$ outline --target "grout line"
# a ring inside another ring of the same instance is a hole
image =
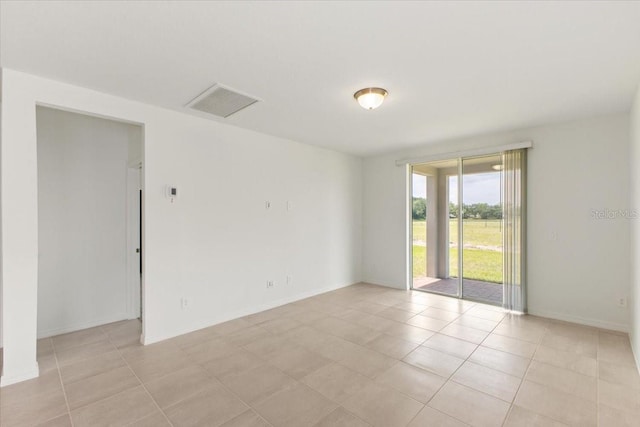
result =
[[[56,369],[58,373],[59,380],[61,385],[68,413],[67,413],[72,427],[74,426],[74,422],[72,417],[67,395],[65,385],[62,379],[60,367],[59,363],[56,348],[53,339],[49,338],[50,340],[53,351],[54,358],[56,363]]]
[[[110,334],[106,333],[108,339],[112,346],[114,346],[127,367],[139,382],[145,392],[150,398],[156,407],[164,417],[171,427],[173,424],[148,390],[143,381],[142,381],[131,367],[128,362],[123,356],[123,353],[121,349],[115,345],[111,339]],[[154,414],[148,414],[126,425],[130,425],[147,417]]]

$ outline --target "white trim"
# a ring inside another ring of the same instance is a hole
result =
[[[396,166],[403,166],[409,164],[413,165],[418,164],[442,160],[447,160],[455,158],[480,156],[504,152],[505,151],[528,148],[533,148],[533,141],[525,141],[516,143],[504,145],[486,147],[475,149],[443,153],[427,155],[418,157],[408,158],[396,160]]]
[[[39,377],[39,367],[37,362],[35,362],[35,366],[31,369],[27,371],[21,373],[17,375],[10,376],[2,375],[0,378],[0,388],[14,384],[31,379]]]
[[[143,345],[147,345],[199,330],[242,317],[254,314],[304,299],[328,292],[364,282],[356,282],[351,284],[339,285],[327,287],[317,290],[301,293],[294,296],[285,298],[256,306],[250,309],[238,310],[219,317],[210,318],[201,320],[187,328],[184,328],[177,332],[167,335],[151,337],[144,336],[143,340]]]
[[[129,319],[129,314],[123,312],[100,319],[95,319],[90,321],[48,330],[38,331],[37,339],[45,338],[62,334],[81,330],[116,322]]]
[[[551,319],[569,322],[602,329],[628,333],[629,331],[629,325],[620,323],[612,322],[589,318],[583,318],[583,317],[537,309],[529,307],[528,314]]]

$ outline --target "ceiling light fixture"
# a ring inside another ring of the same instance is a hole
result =
[[[358,102],[360,106],[368,110],[372,110],[379,107],[383,102],[388,93],[385,89],[373,87],[361,89],[354,93],[354,97]]]

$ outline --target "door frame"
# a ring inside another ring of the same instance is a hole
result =
[[[140,231],[143,227],[144,216],[142,214],[142,204],[140,198],[140,192],[142,189],[142,165],[131,166],[127,166],[127,190],[127,209],[126,213],[127,235],[126,239],[127,245],[126,249],[127,293],[128,294],[126,311],[129,319],[142,319],[142,312],[141,308],[143,299],[142,292],[142,273],[140,269],[142,253],[142,237]],[[135,249],[139,249],[138,253]]]

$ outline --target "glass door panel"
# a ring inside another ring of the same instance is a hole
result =
[[[500,155],[488,156],[462,159],[462,175],[461,184],[462,202],[460,218],[462,234],[460,239],[462,272],[462,297],[468,299],[502,306],[503,298],[503,233],[501,188],[502,170],[502,159]]]

